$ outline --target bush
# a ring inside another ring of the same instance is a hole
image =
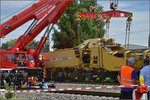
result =
[[[95,81],[96,82],[101,82],[100,78],[98,76]]]
[[[6,99],[10,99],[14,97],[15,97],[15,93],[5,93],[5,97]],[[4,86],[5,89],[8,90],[14,90],[15,89],[14,85],[10,85],[10,86],[6,83]]]
[[[85,82],[90,82],[90,79],[86,77],[85,80]]]
[[[115,81],[113,80],[109,77],[106,77],[104,81],[105,82],[110,82],[110,83]]]

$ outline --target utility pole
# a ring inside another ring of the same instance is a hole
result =
[[[47,39],[47,43],[45,43],[49,46],[47,47],[46,46],[46,50],[48,48],[48,51],[50,51],[50,34],[48,34]]]
[[[150,33],[149,31],[149,36],[148,43],[148,47],[150,47]]]
[[[80,18],[78,16],[76,20],[77,22],[77,33],[78,45],[80,44]]]

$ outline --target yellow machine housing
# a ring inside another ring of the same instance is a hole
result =
[[[45,58],[45,63],[47,67],[48,68],[53,69],[53,71],[57,71],[55,70],[60,69],[64,72],[62,73],[66,73],[66,69],[71,69],[76,70],[76,73],[80,73],[81,74],[85,69],[86,71],[93,70],[98,71],[103,70],[117,72],[115,71],[120,71],[120,68],[124,65],[126,65],[126,62],[129,56],[130,58],[131,56],[137,59],[136,66],[139,67],[143,66],[143,54],[129,51],[127,50],[119,44],[115,43],[113,39],[111,38],[108,39],[104,38],[96,38],[94,39],[90,39],[86,40],[81,44],[78,46],[74,48],[65,49],[52,51],[48,52],[43,54]],[[78,70],[81,70],[82,68],[82,71],[78,72]],[[72,72],[75,72],[70,70],[72,74]],[[67,73],[69,73],[68,70]],[[52,72],[54,73],[56,72]]]

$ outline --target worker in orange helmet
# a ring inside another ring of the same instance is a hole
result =
[[[132,99],[133,89],[134,91],[135,87],[131,86],[139,83],[137,76],[136,71],[134,68],[135,62],[135,58],[131,57],[129,57],[127,61],[127,65],[122,67],[120,71],[120,72],[117,77],[119,82],[120,82],[120,85],[124,87],[121,88],[121,94],[120,99]]]

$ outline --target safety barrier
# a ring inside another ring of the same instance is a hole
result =
[[[38,90],[34,89],[30,90],[32,89],[28,90],[10,90],[0,89],[0,94],[2,94],[2,95],[6,93],[36,93],[47,92],[62,91],[70,91],[68,90],[73,91],[78,91],[76,90],[81,91],[89,90],[104,89],[118,89],[122,87],[123,87],[125,86],[121,86],[113,85],[112,86],[106,85],[101,85],[99,86],[84,87],[78,88],[55,88],[41,89]],[[138,87],[134,90],[132,96],[133,94],[133,99],[136,100],[147,100],[147,99],[148,88],[150,88],[149,86],[144,86],[146,85],[141,86],[135,85],[130,85],[132,86],[136,87],[134,86]]]
[[[0,89],[0,94],[3,93],[32,93],[35,92],[33,93],[46,92],[61,91],[76,90],[83,90],[81,91],[86,90],[90,90],[105,89],[119,89],[119,88],[124,86],[111,85],[113,86],[105,85],[101,85],[99,86],[92,86],[88,87],[74,88],[55,88],[41,89],[37,90],[39,89],[22,90],[10,90]],[[136,85],[131,85],[134,86],[138,86]]]

